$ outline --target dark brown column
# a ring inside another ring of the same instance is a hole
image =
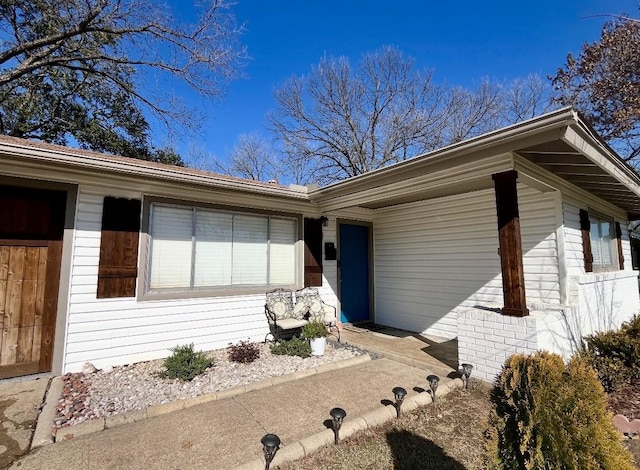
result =
[[[525,316],[530,313],[526,307],[524,272],[517,190],[517,171],[513,170],[491,175],[494,180],[499,234],[499,242],[503,288],[504,302],[503,314],[513,316]]]

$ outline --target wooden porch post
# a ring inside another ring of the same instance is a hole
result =
[[[491,175],[494,181],[499,235],[499,244],[503,287],[504,303],[503,314],[513,316],[527,316],[530,312],[526,307],[525,286],[523,266],[523,258],[517,192],[517,171],[511,170]]]

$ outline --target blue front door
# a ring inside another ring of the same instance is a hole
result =
[[[340,279],[341,322],[349,322],[365,321],[370,319],[369,286],[369,227],[362,225],[340,224],[339,229]]]

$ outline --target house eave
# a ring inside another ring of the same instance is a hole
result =
[[[518,155],[557,175],[578,187],[625,211],[630,220],[640,217],[640,176],[634,171],[582,120],[577,112],[571,108],[565,108],[554,112],[390,166],[348,179],[310,192],[309,198],[325,209],[355,206],[378,208],[416,200],[444,196],[454,191],[463,192],[491,186],[489,177],[492,172],[504,171],[516,167],[512,157],[505,158],[491,166],[487,165],[483,174],[477,173],[471,177],[456,171],[471,160],[480,163],[501,155],[505,156]],[[436,170],[449,169],[454,177],[447,183],[448,187],[428,187],[426,176]],[[399,197],[396,189],[403,187],[408,192],[406,197]],[[583,171],[588,174],[580,176]]]
[[[10,142],[0,140],[0,157],[11,160],[17,165],[51,165],[63,170],[74,172],[91,173],[101,172],[112,175],[130,178],[141,178],[170,183],[192,185],[211,188],[295,199],[304,201],[308,201],[308,197],[306,187],[296,186],[292,188],[278,185],[238,179],[227,178],[208,172],[198,172],[169,165],[158,165],[150,166],[144,161],[107,155],[95,154],[76,153],[75,149],[52,145],[44,147],[33,145],[29,140],[14,139]]]
[[[564,108],[557,111],[467,140],[444,147],[435,151],[412,158],[387,167],[356,176],[310,191],[309,196],[312,201],[318,202],[339,197],[343,195],[362,191],[400,179],[404,175],[412,175],[422,173],[427,170],[434,163],[450,159],[452,168],[456,163],[456,158],[480,151],[491,150],[495,153],[499,151],[508,151],[514,141],[524,140],[546,133],[552,133],[554,138],[561,136],[564,128],[570,123],[578,120],[577,113],[571,108]]]

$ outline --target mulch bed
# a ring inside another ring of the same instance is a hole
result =
[[[615,392],[610,393],[608,397],[609,401],[609,406],[614,414],[621,414],[630,419],[640,419],[640,380],[636,379]]]

